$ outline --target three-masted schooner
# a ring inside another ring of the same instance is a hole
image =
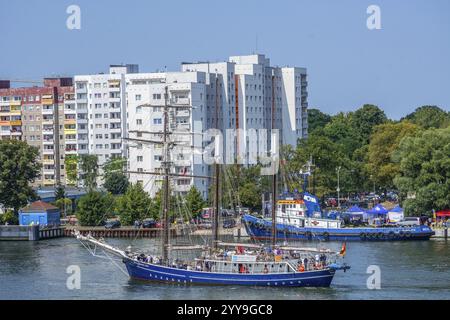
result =
[[[170,172],[169,153],[169,121],[168,112],[171,107],[168,103],[168,88],[166,87],[165,103],[163,106],[164,124],[162,143],[164,154],[162,163],[164,171],[162,226],[162,244],[160,256],[149,255],[130,250],[123,250],[112,246],[101,240],[96,239],[90,235],[84,236],[78,231],[73,232],[77,239],[84,243],[88,243],[105,250],[122,259],[131,278],[169,283],[190,284],[263,286],[292,287],[329,287],[337,270],[347,270],[349,266],[337,263],[338,257],[345,255],[345,246],[339,253],[328,249],[278,246],[274,237],[271,244],[267,246],[255,243],[224,243],[219,240],[219,188],[220,168],[217,160],[214,165],[215,176],[213,180],[215,188],[214,208],[212,218],[212,243],[207,245],[171,246],[169,239],[169,229],[170,225],[169,212],[169,180],[171,176],[178,176]],[[176,260],[170,260],[172,250],[193,250],[201,251],[196,259]],[[276,185],[276,175],[274,176],[273,190],[275,194]],[[273,212],[273,220],[276,212]],[[275,195],[271,199],[275,200]],[[276,231],[271,234],[276,235]]]

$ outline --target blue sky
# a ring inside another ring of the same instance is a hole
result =
[[[438,105],[446,110],[450,110],[450,1],[446,0],[329,0],[292,1],[238,0],[215,1],[211,0],[117,1],[53,0],[0,0],[0,27],[2,38],[0,45],[0,78],[27,79],[39,79],[45,76],[83,74],[105,72],[111,63],[139,63],[141,71],[148,72],[158,69],[178,70],[180,62],[202,60],[217,61],[227,59],[228,55],[250,54],[255,52],[258,38],[258,52],[266,54],[274,65],[302,66],[308,68],[309,80],[309,105],[329,113],[353,110],[365,103],[373,103],[383,108],[389,117],[397,119],[424,104]],[[66,29],[67,8],[71,3],[81,7],[81,30]],[[368,30],[366,26],[367,8],[372,3],[381,8],[381,30]]]

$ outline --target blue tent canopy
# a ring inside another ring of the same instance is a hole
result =
[[[356,205],[353,206],[346,211],[349,213],[364,213],[364,210],[359,207]]]
[[[398,204],[397,206],[390,210],[388,211],[391,212],[395,212],[399,213],[404,211]]]
[[[377,214],[384,215],[388,213],[388,210],[381,205],[382,204],[377,204],[376,206],[371,209],[366,211],[367,214]]]

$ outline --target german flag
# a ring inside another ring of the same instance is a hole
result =
[[[342,245],[341,249],[339,253],[341,256],[345,256],[346,252],[346,243],[345,241]]]

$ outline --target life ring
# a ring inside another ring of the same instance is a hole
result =
[[[395,233],[392,231],[390,231],[387,236],[388,236],[388,239],[394,239],[395,237]]]
[[[376,237],[381,240],[382,239],[384,239],[384,233],[382,232],[378,232],[380,233],[377,233]]]
[[[406,238],[410,238],[412,235],[410,231],[406,231],[404,234]]]
[[[324,232],[323,235],[324,240],[328,241],[329,239],[329,233],[328,232]]]
[[[310,231],[306,231],[305,233],[305,237],[310,240],[312,239],[312,232]]]
[[[360,239],[362,240],[366,240],[367,238],[366,233],[362,232],[359,234]]]
[[[399,236],[400,238],[404,238],[405,236],[405,232],[403,231],[399,231]]]

